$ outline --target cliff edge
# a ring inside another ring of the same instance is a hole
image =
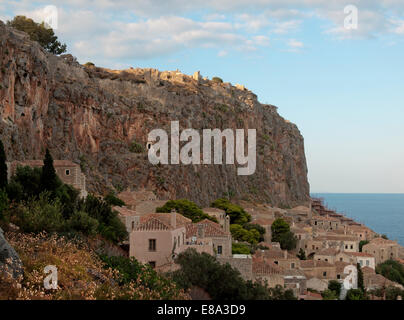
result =
[[[303,138],[296,126],[279,116],[276,107],[259,103],[255,94],[243,87],[185,75],[177,71],[160,71],[153,69],[110,70],[89,65],[80,65],[72,55],[57,56],[47,53],[24,33],[8,27],[0,21],[0,137],[4,143],[9,160],[42,159],[47,146],[55,159],[68,159],[80,164],[87,178],[87,187],[90,192],[103,193],[110,187],[119,190],[144,188],[154,190],[160,198],[187,198],[205,206],[214,200],[225,195],[241,199],[247,199],[279,205],[297,205],[309,201],[309,188]],[[187,128],[202,129],[206,128],[257,129],[257,168],[252,176],[238,176],[236,165],[153,165],[148,162],[146,143],[148,133],[157,127],[170,132],[170,121],[180,120],[180,130]]]

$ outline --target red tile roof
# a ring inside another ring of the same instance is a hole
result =
[[[200,225],[203,228],[205,237],[226,237],[230,236],[230,233],[225,231],[221,227],[220,225],[207,219],[204,220],[197,223],[186,224],[186,238],[190,238],[194,236],[198,237],[198,229]]]

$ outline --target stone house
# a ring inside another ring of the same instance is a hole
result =
[[[347,228],[347,233],[353,234],[354,235],[358,237],[360,241],[369,241],[375,237],[375,232],[374,232],[369,228],[364,226],[352,225],[348,225]]]
[[[345,225],[341,223],[340,219],[334,217],[326,216],[313,216],[311,220],[311,224],[314,229],[321,229],[329,231],[336,230],[345,230],[346,226]]]
[[[125,202],[126,207],[127,207],[132,210],[136,210],[136,206],[141,203],[147,201],[156,201],[157,199],[156,195],[151,191],[148,191],[144,189],[141,189],[137,191],[133,191],[127,190],[122,192],[117,195],[118,198]],[[148,211],[150,212],[154,212],[154,210],[152,211]]]
[[[160,213],[148,214],[141,217],[138,225],[131,231],[129,241],[130,243],[129,256],[134,257],[142,263],[149,263],[152,267],[163,270],[172,267],[175,256],[186,249],[186,225],[191,223],[191,220],[186,218],[180,214],[175,212],[171,213]]]
[[[126,207],[115,206],[111,208],[118,213],[118,216],[121,221],[125,224],[128,234],[130,234],[136,227],[140,222],[140,217],[136,212],[136,211],[128,209],[127,207]]]
[[[253,280],[253,260],[251,255],[250,255],[235,254],[229,257],[218,256],[217,259],[220,263],[224,264],[228,263],[231,266],[239,271],[241,275],[244,280]]]
[[[375,259],[374,255],[368,253],[362,252],[341,252],[336,255],[337,261],[341,261],[349,263],[355,265],[359,263],[361,267],[368,267],[374,269],[375,269],[376,266]]]
[[[291,254],[286,250],[279,249],[275,247],[270,248],[272,249],[266,250],[257,250],[254,256],[257,258],[278,266],[283,270],[287,270],[298,269],[300,265],[300,260],[296,256]]]
[[[320,279],[319,279],[315,277],[310,277],[312,278],[307,279],[306,285],[308,290],[309,289],[315,290],[319,292],[322,292],[328,289],[328,280]]]
[[[215,255],[219,257],[232,257],[232,239],[229,228],[229,219],[226,219],[226,222],[224,230],[219,224],[206,219],[197,223],[190,223],[186,225],[186,245],[190,247],[205,246],[209,246],[205,249],[196,249],[206,252],[211,252]]]
[[[260,218],[253,220],[251,223],[260,225],[261,226],[265,229],[264,240],[265,243],[271,243],[272,239],[272,232],[271,227],[274,221],[274,219],[263,218]]]
[[[335,248],[323,248],[316,252],[314,256],[314,260],[328,262],[332,264],[333,264],[337,261],[338,261],[337,255],[340,251],[339,249]]]
[[[363,246],[362,251],[366,253],[374,255],[376,265],[377,265],[387,260],[399,258],[399,247],[400,247],[396,241],[388,240],[381,238],[375,238],[367,244]]]
[[[316,278],[321,279],[325,279],[329,280],[336,279],[336,266],[327,262],[323,261],[309,260],[304,260],[300,262],[300,270],[302,270],[308,279],[309,278],[316,277]]]
[[[258,257],[253,257],[252,265],[252,269],[253,277],[255,281],[266,282],[269,287],[273,288],[280,284],[283,288],[285,284],[284,280],[284,276],[281,268],[273,263],[267,262],[262,259],[256,258]]]
[[[226,220],[226,214],[224,210],[216,208],[205,208],[201,210],[206,214],[212,217],[216,218],[219,224],[222,228],[225,228]]]
[[[300,297],[299,296],[304,294],[304,293],[307,289],[307,279],[303,271],[295,269],[292,269],[288,270],[284,270],[283,275],[284,281],[284,285],[285,289],[291,289],[296,297]]]
[[[80,191],[80,197],[84,198],[88,195],[86,188],[86,177],[81,171],[80,165],[77,164],[69,160],[54,160],[53,165],[55,169],[57,175],[63,183],[70,185],[76,189]],[[7,162],[8,172],[8,180],[15,174],[18,166],[28,166],[34,168],[39,168],[43,167],[43,160],[27,160],[23,161],[17,161]]]

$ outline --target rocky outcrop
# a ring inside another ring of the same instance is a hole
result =
[[[10,245],[6,240],[3,233],[3,231],[0,227],[0,274],[4,272],[10,274],[13,278],[17,278],[23,275],[22,263],[17,253],[14,248],[10,246]]]
[[[226,195],[241,199],[251,199],[278,205],[298,205],[309,200],[309,189],[303,139],[297,127],[279,116],[276,107],[259,103],[255,94],[241,86],[211,81],[185,75],[179,72],[163,72],[153,69],[131,69],[119,71],[80,65],[71,55],[55,56],[46,52],[36,43],[30,41],[27,35],[0,24],[0,137],[4,142],[9,160],[41,159],[47,146],[56,159],[68,159],[80,164],[87,178],[89,192],[102,193],[112,187],[118,190],[144,188],[154,190],[160,198],[188,198],[206,207],[213,199]],[[146,150],[147,135],[153,128],[161,128],[170,133],[170,121],[179,120],[181,128],[257,129],[257,168],[255,174],[248,176],[237,176],[235,165],[150,165]]]

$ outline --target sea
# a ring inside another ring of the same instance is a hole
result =
[[[352,219],[367,226],[379,234],[385,234],[389,239],[398,241],[400,245],[404,246],[404,194],[358,194],[312,193],[311,197],[321,198],[324,200],[324,204],[330,209],[343,214]]]

